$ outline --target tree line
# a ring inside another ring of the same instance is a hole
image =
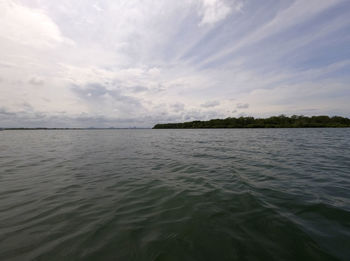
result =
[[[207,121],[195,121],[180,123],[176,123],[156,124],[152,129],[175,129],[198,128],[311,128],[330,127],[334,128],[341,127],[350,127],[350,119],[348,118],[337,116],[330,117],[328,116],[310,116],[312,117],[294,115],[290,117],[283,115],[278,116],[273,116],[268,118],[264,118],[244,117],[234,118],[230,117],[225,119],[214,119]]]

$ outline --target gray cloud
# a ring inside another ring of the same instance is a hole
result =
[[[11,112],[10,112],[5,108],[0,107],[0,115],[4,116],[2,117],[6,116],[10,116],[17,115],[15,113]]]
[[[178,112],[179,111],[184,111],[185,109],[185,105],[182,103],[174,103],[176,104],[172,104],[171,106],[174,110]]]
[[[215,107],[221,104],[220,103],[219,101],[208,101],[206,102],[202,104],[201,103],[201,107],[206,108],[210,108]]]
[[[0,29],[1,35],[0,89],[1,119],[0,124],[30,126],[40,124],[72,126],[84,125],[105,126],[109,125],[150,127],[157,122],[166,121],[201,120],[218,117],[227,117],[244,111],[246,115],[258,116],[278,114],[282,111],[287,114],[314,108],[314,113],[350,115],[348,103],[350,98],[349,83],[350,56],[347,52],[350,40],[345,37],[350,23],[348,16],[350,6],[345,5],[346,0],[323,1],[311,0],[295,0],[291,1],[273,0],[268,6],[251,0],[220,0],[154,1],[149,0],[121,1],[108,0],[98,1],[34,1],[20,0],[15,1],[0,1],[0,9],[12,15],[1,17]]]
[[[149,91],[150,90],[146,87],[142,86],[136,86],[129,88],[133,93],[140,93]]]
[[[141,104],[138,99],[135,98],[131,96],[123,95],[121,90],[119,89],[109,89],[105,86],[101,84],[97,83],[91,83],[83,87],[77,86],[73,86],[72,88],[73,92],[77,94],[80,98],[89,102],[90,103],[96,103],[101,104],[101,101],[103,104],[103,101],[107,96],[117,103],[122,103],[137,106],[141,106]]]
[[[30,84],[35,85],[42,85],[44,84],[44,80],[40,78],[36,77],[32,77],[29,81]]]
[[[247,103],[244,104],[240,103],[238,104],[237,104],[236,108],[239,109],[248,109],[249,108],[249,104]]]
[[[183,117],[185,121],[205,120],[208,120],[218,118],[222,118],[226,115],[225,114],[215,111],[208,111],[194,110],[190,110],[192,111],[185,112]]]

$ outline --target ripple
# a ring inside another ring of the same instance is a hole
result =
[[[350,256],[348,244],[350,237],[350,147],[350,134],[348,129],[292,129],[258,130],[135,130],[77,131],[28,131],[18,132],[6,131],[1,134],[0,147],[7,149],[0,152],[0,260],[281,260],[348,260]]]

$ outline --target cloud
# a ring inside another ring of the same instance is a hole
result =
[[[246,46],[251,45],[263,40],[276,34],[284,31],[291,27],[304,22],[311,19],[325,10],[343,1],[341,0],[335,0],[331,1],[327,0],[311,0],[307,1],[301,0],[295,0],[288,6],[278,12],[272,19],[258,27],[250,32],[246,33],[244,37],[235,42],[235,43],[231,48],[225,49],[211,57],[210,61],[220,58],[233,53]]]
[[[39,9],[28,8],[13,1],[0,1],[0,33],[1,37],[16,43],[17,44],[28,45],[37,48],[50,48],[62,43],[72,43],[72,41],[65,38],[61,33],[58,27],[45,12]]]
[[[112,117],[118,117],[120,118],[129,117],[135,113],[137,113],[144,109],[140,101],[134,97],[127,95],[123,94],[121,90],[117,87],[109,88],[105,86],[98,83],[92,83],[82,87],[78,86],[73,86],[72,90],[86,105],[90,114],[99,115],[104,115]]]
[[[10,112],[5,108],[0,107],[0,113],[3,117],[3,115],[10,116],[12,116],[16,114],[12,112]]]
[[[202,104],[201,103],[201,107],[206,108],[210,108],[215,107],[221,104],[220,103],[219,101],[208,101],[206,102]]]
[[[131,87],[130,90],[135,93],[139,93],[148,91],[150,90],[146,87],[142,86],[133,86],[135,87]]]
[[[30,84],[35,85],[42,85],[44,84],[44,80],[38,77],[32,77],[29,81]]]
[[[224,18],[230,14],[232,10],[230,6],[224,1],[220,0],[202,0],[202,7],[200,10],[200,14],[202,17],[202,19],[199,25],[212,24],[224,19]]]
[[[328,79],[318,83],[312,82],[306,82],[283,85],[268,89],[256,89],[249,93],[242,96],[241,98],[254,104],[254,107],[248,109],[245,111],[253,115],[264,116],[268,116],[281,114],[285,114],[289,115],[298,114],[310,115],[310,112],[315,115],[328,115],[332,116],[337,115],[346,116],[350,113],[346,108],[347,106],[346,101],[349,97],[350,93],[347,83],[334,83]]]
[[[236,108],[239,109],[248,109],[249,108],[249,104],[247,103],[244,104],[240,103],[238,104],[237,104]]]
[[[347,33],[350,26],[348,15],[350,8],[346,0],[292,1],[272,0],[263,4],[253,0],[203,0],[169,1],[139,0],[131,1],[95,0],[77,1],[66,0],[56,1],[5,0],[0,2],[0,94],[1,114],[0,125],[32,126],[40,124],[70,126],[131,126],[150,127],[157,122],[211,119],[236,115],[268,116],[273,114],[307,112],[349,115],[347,101],[350,97],[348,89],[350,64],[348,49],[350,38]]]
[[[186,110],[185,109],[185,105],[182,103],[174,103],[176,104],[172,104],[171,107],[177,112]]]

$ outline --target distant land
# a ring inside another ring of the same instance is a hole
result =
[[[337,116],[330,117],[328,116],[310,116],[312,117],[300,116],[294,115],[290,117],[283,115],[278,116],[274,116],[267,118],[262,118],[246,117],[219,119],[214,119],[207,121],[196,121],[180,123],[176,123],[156,124],[152,129],[182,129],[193,128],[191,129],[200,128],[330,128],[337,128],[350,127],[350,119],[348,118]]]
[[[0,126],[0,131],[3,130],[111,130],[130,129],[151,129],[149,128],[138,128],[134,127],[126,128],[117,128],[113,127],[105,128],[92,127],[84,128],[57,128],[39,127],[7,127],[1,128]]]

